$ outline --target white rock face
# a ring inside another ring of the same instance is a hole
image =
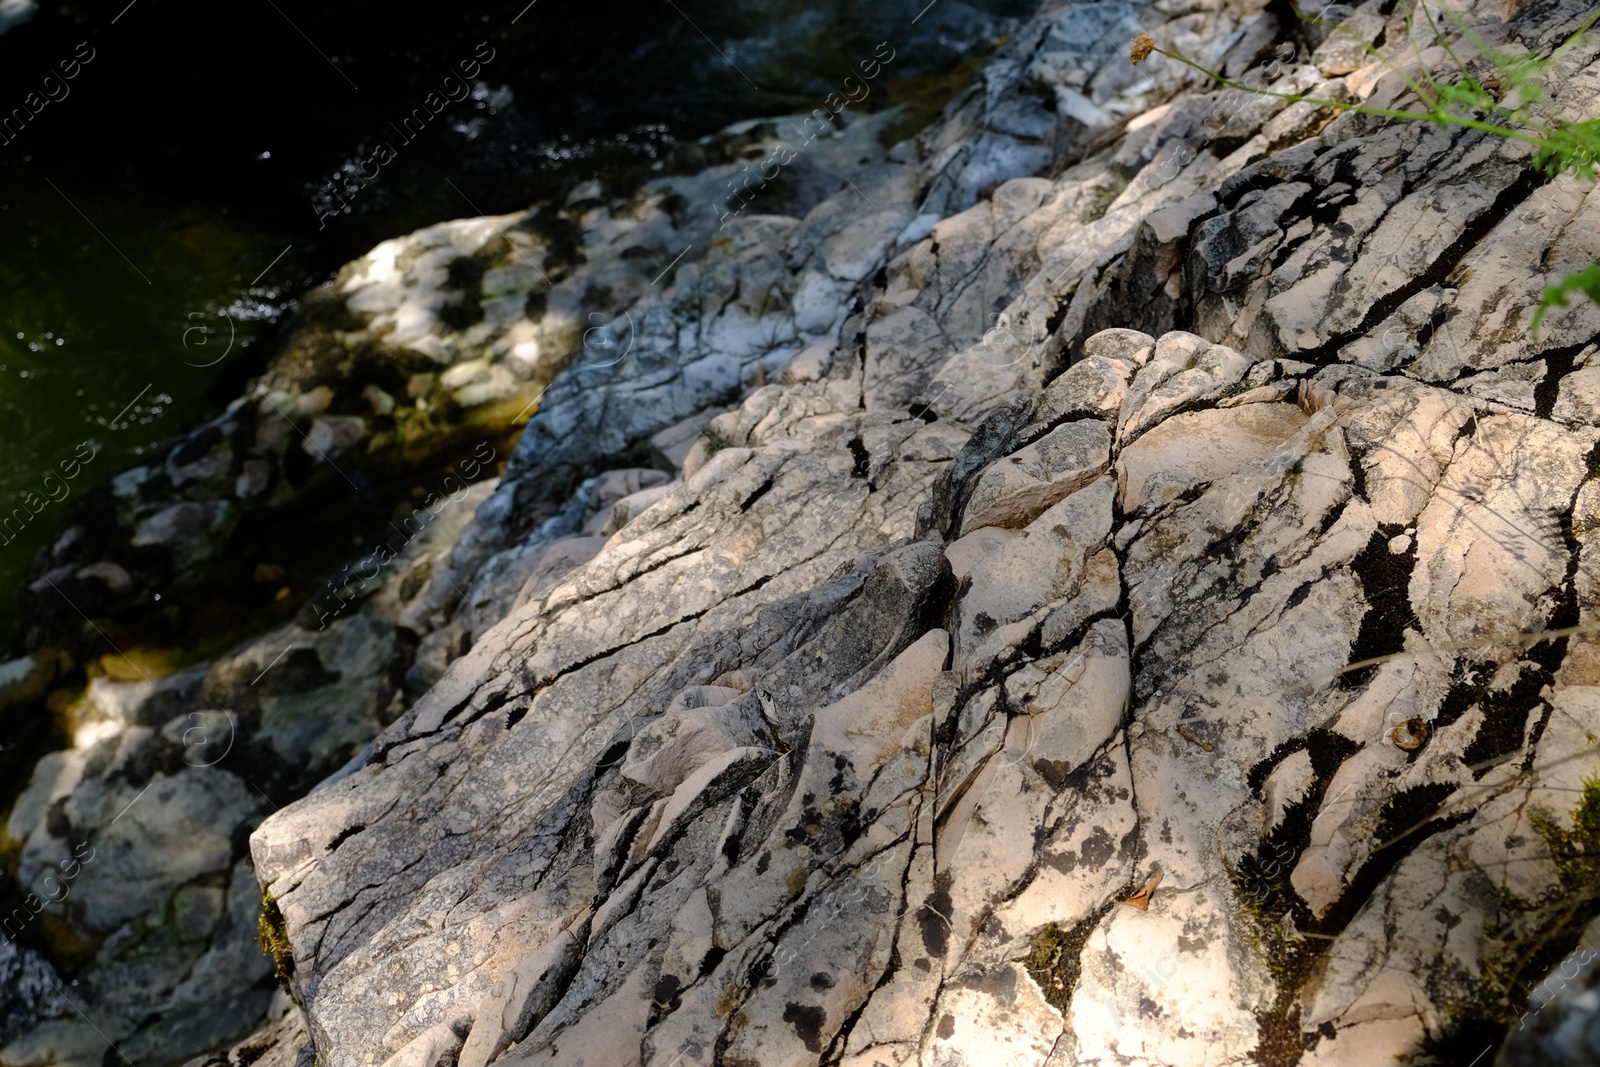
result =
[[[1063,425],[986,472],[973,489],[962,524],[966,528],[1024,525],[1061,499],[1082,488],[1106,469],[1110,452],[1110,432],[1099,421],[1087,420]]]
[[[1143,413],[1198,346],[1176,334],[1126,374],[1073,373],[1073,409],[1097,413],[1047,429],[1028,405],[1000,410],[970,435],[828,407],[831,379],[758,391],[726,423],[737,444],[624,528],[558,587],[512,611],[416,710],[387,731],[366,768],[269,819],[252,839],[256,863],[285,910],[319,1058],[361,1064],[381,1026],[384,1058],[456,1055],[472,1063],[1094,1063],[1242,1061],[1273,1042],[1296,1041],[1307,1063],[1377,1062],[1442,1039],[1496,953],[1493,878],[1518,900],[1543,900],[1560,881],[1528,813],[1560,822],[1600,755],[1565,724],[1583,722],[1589,686],[1562,687],[1518,633],[1557,619],[1566,547],[1540,538],[1538,518],[1576,495],[1600,433],[1483,411],[1458,421],[1450,462],[1411,504],[1379,476],[1393,440],[1414,454],[1463,401],[1408,379],[1260,361],[1223,377],[1257,382],[1254,402],[1168,411],[1120,446],[1109,432],[1113,411]],[[1516,708],[1545,722],[1540,739],[1488,732]],[[1466,653],[1500,668],[1463,685],[1439,665]],[[1372,633],[1397,597],[1413,607],[1384,649]],[[904,524],[916,499],[961,537]],[[1532,771],[1502,758],[1485,778],[1472,758],[1524,751]],[[847,498],[866,470],[866,497],[846,511],[816,503]],[[1555,689],[1518,706],[1529,673]],[[1209,366],[1232,368],[1244,357],[1209,347]],[[1450,479],[1483,468],[1470,497]],[[1309,986],[1294,968],[1316,963],[1324,977]],[[1313,414],[1280,398],[1317,397]]]
[[[1295,406],[1282,404],[1248,404],[1235,409],[1215,409],[1178,415],[1158,426],[1122,450],[1119,459],[1119,508],[1128,513],[1169,504],[1193,489],[1226,478],[1264,456],[1292,436],[1308,421],[1306,415]]]
[[[1525,330],[1549,268],[1542,251],[1589,255],[1593,198],[1565,178],[1534,188],[1519,150],[1467,132],[1266,104],[1219,112],[1172,64],[1133,67],[1072,7],[1044,12],[992,58],[980,85],[915,142],[874,157],[802,216],[748,215],[656,286],[619,260],[603,262],[633,347],[582,347],[551,305],[537,330],[485,305],[482,336],[440,328],[440,271],[484,233],[452,222],[376,250],[341,276],[355,303],[441,367],[419,390],[482,406],[522,400],[526,369],[565,356],[503,477],[471,519],[424,545],[296,668],[297,685],[262,698],[251,742],[318,765],[365,746],[309,794],[267,815],[236,782],[176,771],[121,776],[190,690],[99,688],[75,748],[42,760],[6,831],[32,874],[66,862],[60,818],[116,841],[159,828],[116,808],[152,781],[151,818],[188,826],[208,803],[249,824],[253,875],[276,902],[309,1044],[322,1067],[524,1064],[923,1067],[1469,1062],[1499,1042],[1501,1065],[1582,1061],[1598,1001],[1589,983],[1530,972],[1528,945],[1547,942],[1562,967],[1595,909],[1575,806],[1600,768],[1600,641],[1595,638],[1600,499],[1592,308],[1575,308],[1536,343]],[[165,905],[232,915],[251,873],[226,867],[228,834],[195,828],[158,869],[109,862],[81,916],[99,932]],[[1243,71],[1277,36],[1266,10],[1178,4],[1150,32],[1201,61]],[[1294,91],[1395,102],[1397,87],[1330,38],[1283,67]],[[1582,14],[1576,1],[1536,12],[1468,11],[1538,52]],[[1579,110],[1598,98],[1600,45],[1573,51],[1553,92]],[[1369,3],[1350,22],[1363,40],[1401,40],[1404,23]],[[156,512],[138,528],[168,538],[229,516]],[[416,645],[401,688],[376,686],[403,669],[380,651],[401,632]],[[35,1027],[0,1062],[46,1063]],[[323,732],[306,727],[318,692],[338,714]],[[1541,1018],[1506,1039],[1543,979]],[[667,214],[654,200],[639,228],[664,239]],[[331,448],[356,431],[319,410]],[[527,279],[505,272],[488,289],[517,296]],[[117,1032],[160,1037],[125,1009]]]
[[[733,244],[749,262],[782,247],[798,358],[777,385],[757,385],[682,456],[683,480],[645,489],[596,554],[522,595],[347,777],[270,817],[251,839],[256,868],[282,909],[319,1062],[334,1066],[392,1062],[865,1065],[1367,1063],[1463,1047],[1466,1019],[1506,1021],[1511,930],[1564,929],[1548,907],[1572,877],[1551,852],[1600,753],[1579,727],[1600,674],[1589,618],[1590,457],[1599,440],[1580,359],[1542,342],[1473,342],[1460,362],[1500,376],[1459,385],[1438,337],[1398,344],[1394,316],[1534,292],[1509,262],[1477,260],[1475,280],[1432,297],[1415,280],[1463,262],[1462,227],[1487,235],[1515,180],[1506,150],[1470,139],[1269,107],[1236,116],[1243,149],[1173,168],[1160,138],[1183,137],[1186,97],[1133,121],[1111,150],[1047,179],[1005,173],[999,132],[1036,122],[1007,78],[1060,79],[1071,122],[1138,114],[1130,87],[1103,64],[1095,95],[1046,49],[1063,24],[1042,18],[1039,36],[1000,53],[991,89],[921,140],[928,193],[887,175],[877,236],[844,192],[795,226],[771,219]],[[458,577],[514,545],[516,499],[560,450],[535,433],[455,558]],[[1221,63],[1263,24],[1209,13],[1170,39]],[[1378,92],[1345,52],[1327,45],[1295,77],[1326,92]],[[1371,252],[1399,226],[1415,235],[1399,265]],[[702,320],[699,334],[730,354],[746,342]],[[1375,180],[1337,187],[1347,157]],[[1351,24],[1375,40],[1377,9]],[[1588,52],[1572,84],[1594,81]]]

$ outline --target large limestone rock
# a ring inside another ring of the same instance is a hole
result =
[[[257,870],[281,907],[314,1048],[324,1064],[877,1064],[1378,1063],[1421,1054],[1472,1061],[1516,1014],[1530,937],[1572,943],[1571,865],[1554,852],[1599,761],[1588,714],[1600,676],[1589,632],[1590,469],[1600,432],[1586,404],[1588,310],[1536,344],[1520,328],[1469,341],[1475,316],[1526,324],[1545,269],[1494,245],[1496,220],[1568,185],[1531,183],[1516,149],[1469,135],[1285,108],[1241,114],[1229,147],[1175,158],[1207,113],[1205,98],[1185,96],[1139,118],[1095,157],[982,190],[977,159],[1026,114],[1017,96],[1044,83],[1084,130],[1140,111],[1139,89],[1102,59],[1085,72],[1048,51],[1069,16],[1054,16],[998,56],[977,95],[925,138],[935,175],[918,202],[885,190],[878,266],[863,267],[859,233],[812,260],[807,228],[769,227],[791,264],[855,287],[854,311],[827,331],[838,347],[714,420],[717,448],[695,446],[682,480],[614,529],[596,555],[506,610],[348,776],[270,817],[251,839]],[[515,548],[520,510],[559,451],[533,433],[452,560],[460,576]],[[1263,47],[1258,15],[1190,14],[1164,31],[1206,61],[1248,66]],[[1329,46],[1286,76],[1321,95],[1394,94],[1392,85]],[[1563,99],[1584,108],[1594,49],[1572,55]],[[1569,995],[1549,1032],[1573,1046],[1588,999]],[[1548,43],[1575,5],[1507,28]],[[1461,357],[1437,328],[1416,332],[1439,309],[1463,327]]]
[[[316,617],[144,689],[99,685],[72,748],[42,761],[6,832],[32,878],[63,867],[79,835],[108,846],[68,921],[98,938],[93,1024],[152,1059],[226,1044],[198,993],[227,990],[234,1021],[267,1011],[266,964],[243,953],[257,879],[295,1003],[224,1058],[295,1053],[302,1065],[874,1065],[1375,1064],[1407,1056],[1520,1065],[1583,1056],[1597,1001],[1570,971],[1594,903],[1574,807],[1599,769],[1600,643],[1593,635],[1600,500],[1594,308],[1573,308],[1532,341],[1525,326],[1549,276],[1593,257],[1590,186],[1530,178],[1525,152],[1480,135],[1209,95],[1171,63],[1132,68],[1121,53],[1134,13],[1072,6],[1040,12],[926,134],[887,153],[840,138],[841,183],[788,213],[744,214],[658,278],[621,253],[647,237],[664,268],[683,232],[658,187],[625,208],[574,202],[612,305],[549,302],[535,324],[513,260],[538,243],[452,222],[375,251],[341,275],[341,299],[373,329],[440,364],[413,399],[493,411],[548,381],[502,478],[477,490],[473,518],[438,524],[326,629]],[[1271,56],[1277,18],[1260,5],[1171,4],[1139,15],[1164,44],[1239,74]],[[208,752],[183,719],[287,649],[240,734],[277,777],[259,801],[239,765],[183,766]],[[1333,36],[1282,68],[1283,89],[1394,106],[1402,89]],[[47,1018],[0,1051],[0,1063],[99,1063],[105,1047],[46,997],[24,1010]],[[1516,12],[1478,4],[1463,16],[1541,52],[1585,14],[1575,1]],[[235,521],[226,510],[172,512],[154,490],[128,533],[167,543]],[[1592,115],[1600,73],[1593,44],[1567,54],[1553,91],[1572,112]],[[462,247],[493,243],[482,321],[458,330]],[[1373,4],[1348,15],[1352,33],[1398,42],[1404,23]],[[565,320],[567,358],[521,378],[510,363],[547,350]],[[356,448],[346,413],[324,408],[324,449]],[[136,995],[132,962],[150,946],[165,984]],[[1509,1040],[1538,981],[1547,1005]],[[591,309],[612,326],[579,340]],[[179,937],[154,914],[193,917]]]
[[[1563,622],[1559,589],[1580,557],[1540,517],[1572,506],[1600,431],[1479,408],[1451,444],[1450,464],[1379,521],[1389,442],[1423,433],[1462,400],[1408,377],[1268,360],[1246,365],[1254,400],[1172,412],[1108,456],[1102,470],[1019,529],[984,527],[951,540],[913,519],[989,499],[977,490],[1037,463],[1054,431],[1001,410],[970,435],[872,413],[826,412],[826,383],[760,390],[728,421],[737,440],[543,597],[516,608],[377,744],[364,768],[268,819],[252,840],[257,867],[282,908],[319,1062],[626,1063],[1028,1063],[1207,1062],[1288,1047],[1316,1062],[1373,1062],[1450,1042],[1452,1015],[1483,1008],[1484,976],[1514,949],[1492,932],[1557,891],[1561,875],[1528,819],[1566,827],[1575,783],[1600,769],[1600,753],[1577,737],[1592,688],[1560,683],[1548,654],[1522,636]],[[1155,396],[1171,366],[1154,358],[1094,395]],[[1168,469],[1182,491],[1148,492],[1137,472]],[[1498,664],[1482,683],[1451,681],[1459,665]],[[809,502],[844,500],[859,480],[867,495],[844,513]],[[1530,673],[1546,688],[1517,703],[1505,697]],[[1477,472],[1469,499],[1450,471]],[[1140,910],[1119,902],[1153,885]],[[975,558],[959,547],[995,533]]]

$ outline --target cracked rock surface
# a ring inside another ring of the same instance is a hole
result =
[[[1588,717],[1600,703],[1573,638],[1518,637],[1569,625],[1584,553],[1548,521],[1576,506],[1600,431],[1487,408],[1409,377],[1244,357],[1188,333],[1121,333],[1088,339],[1096,355],[1055,380],[1086,401],[1070,415],[1038,421],[1048,389],[996,411],[972,434],[902,416],[829,408],[826,382],[760,390],[739,409],[734,444],[621,530],[550,593],[511,612],[379,741],[367,766],[268,820],[252,839],[257,865],[283,908],[318,1056],[331,1062],[612,1063],[1207,1063],[1284,1052],[1311,1063],[1376,1062],[1453,1037],[1448,1016],[1478,995],[1509,902],[1540,902],[1562,886],[1530,818],[1566,819],[1572,793],[1598,763]],[[1164,381],[1198,371],[1205,377],[1188,403],[1033,505],[958,537],[984,486],[1027,466],[1063,427],[1141,426]],[[1137,448],[1167,427],[1226,412],[1232,428],[1170,463],[1182,492],[1141,492]],[[1410,605],[1389,649],[1371,647],[1383,595]],[[1255,402],[1229,405],[1230,378],[1256,381]],[[1425,723],[1421,750],[1397,744],[1397,726]],[[1146,910],[1118,904],[1160,872]],[[1249,875],[1277,856],[1287,876]],[[1391,655],[1354,671],[1364,649]]]
[[[829,352],[717,418],[678,481],[624,521],[589,560],[507,610],[344,778],[269,818],[251,839],[258,873],[280,902],[318,1062],[329,1064],[1122,1064],[1374,1064],[1407,1054],[1472,1055],[1497,1039],[1495,1004],[1525,935],[1581,903],[1538,826],[1567,826],[1584,779],[1598,770],[1590,512],[1599,432],[1584,400],[1597,312],[1578,308],[1535,345],[1523,330],[1546,274],[1496,233],[1517,219],[1575,263],[1591,255],[1585,187],[1531,177],[1525,154],[1477,136],[1293,109],[1245,115],[1229,150],[1166,166],[1205,116],[1205,97],[1178,94],[1152,113],[1131,103],[1155,88],[1109,56],[1091,73],[1050,59],[1071,13],[1048,14],[990,64],[982,91],[922,138],[929,155],[875,198],[847,189],[837,199],[884,216],[871,266],[848,227],[824,242],[807,235],[842,212],[831,204],[744,238],[781,248],[789,271],[825,270],[852,294],[843,320],[819,333]],[[1136,115],[1108,145],[1044,178],[1034,160],[977,198],[976,157],[1044,84],[1104,125]],[[482,560],[514,541],[516,498],[553,462],[532,432],[467,538]],[[1256,12],[1171,15],[1164,30],[1219,63],[1254,60]],[[1391,83],[1331,52],[1283,76],[1347,97],[1395,95]],[[1475,14],[1536,48],[1578,15],[1573,6]],[[1571,57],[1570,100],[1593,108],[1594,53]]]
[[[1468,1062],[1498,1045],[1498,1064],[1593,1062],[1594,978],[1544,982],[1543,1008],[1518,1031],[1529,987],[1582,956],[1596,904],[1570,849],[1587,831],[1573,816],[1600,764],[1600,643],[1594,635],[1600,519],[1600,308],[1575,306],[1526,331],[1543,285],[1599,257],[1592,184],[1534,173],[1526,151],[1483,135],[1209,93],[1172,64],[1129,65],[1121,46],[1137,29],[1234,75],[1266,65],[1289,31],[1264,4],[1046,6],[917,140],[871,155],[809,204],[753,206],[656,280],[619,259],[608,317],[632,330],[586,347],[573,332],[534,337],[559,365],[500,480],[477,491],[473,519],[443,525],[339,627],[406,636],[414,649],[370,664],[322,649],[294,677],[345,717],[339,745],[251,719],[252,743],[315,753],[317,787],[273,813],[239,808],[297,1005],[226,1056],[260,1045],[324,1067],[484,1067],[489,1064],[947,1067]],[[115,773],[159,719],[134,700],[35,779],[30,821],[7,831],[42,859],[117,810],[60,775],[133,794],[143,780]],[[495,388],[498,361],[532,351],[513,318],[474,342],[406,310],[412,260],[378,250],[347,277],[399,272],[360,300],[461,367],[454,389]],[[1283,91],[1405,107],[1404,86],[1344,39],[1319,35],[1274,71]],[[1545,54],[1588,13],[1580,2],[1464,7],[1479,36]],[[1553,88],[1570,114],[1600,117],[1600,48],[1567,53]],[[1375,2],[1341,15],[1367,41],[1402,41],[1400,18]],[[669,207],[634,207],[666,266]],[[229,852],[194,860],[220,901]],[[96,913],[92,896],[78,921],[105,933],[130,917]],[[371,701],[332,689],[339,685],[383,677]],[[1427,39],[1409,61],[1445,65],[1445,50]],[[599,233],[628,213],[587,204]],[[152,902],[188,882],[153,873]],[[265,644],[231,655],[265,665]]]

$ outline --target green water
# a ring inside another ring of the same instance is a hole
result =
[[[140,460],[207,409],[207,391],[251,355],[281,294],[303,288],[304,278],[288,283],[296,261],[288,255],[252,287],[251,282],[288,243],[277,235],[234,228],[225,213],[153,208],[149,201],[125,201],[94,187],[51,176],[51,184],[22,195],[0,190],[0,517],[12,523],[0,529],[0,588],[8,594],[0,619],[0,648],[14,637],[16,622],[8,593],[25,579],[33,555],[51,541],[72,498]]]
[[[0,149],[0,660],[16,642],[15,592],[77,498],[237,396],[282,338],[271,318],[343,263],[385,239],[446,218],[514,211],[583,179],[637,170],[678,144],[738,118],[814,108],[885,41],[898,55],[869,107],[887,104],[893,79],[941,74],[989,48],[1003,20],[1031,9],[1031,0],[887,0],[868,6],[841,0],[709,0],[686,6],[613,0],[563,6],[500,0],[453,10],[405,0],[376,4],[197,5],[174,2],[92,9],[44,4],[29,22],[0,35],[0,100],[19,100],[87,38],[97,51],[71,91]],[[499,53],[464,100],[324,229],[319,218],[332,176],[347,172],[459,60],[488,40]]]

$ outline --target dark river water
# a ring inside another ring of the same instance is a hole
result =
[[[0,605],[0,654],[15,635],[12,597],[34,553],[49,541],[70,498],[127,466],[234,394],[272,352],[300,294],[379,241],[441,219],[516,210],[587,177],[650,165],[678,144],[741,118],[811,109],[880,41],[891,41],[907,87],[982,53],[1033,7],[1023,0],[913,0],[863,4],[834,0],[549,0],[465,3],[147,0],[65,3],[48,0],[0,0]],[[394,150],[358,196],[334,197],[338,175],[371,164],[380,143]],[[446,104],[420,133],[404,121],[435,92]]]

